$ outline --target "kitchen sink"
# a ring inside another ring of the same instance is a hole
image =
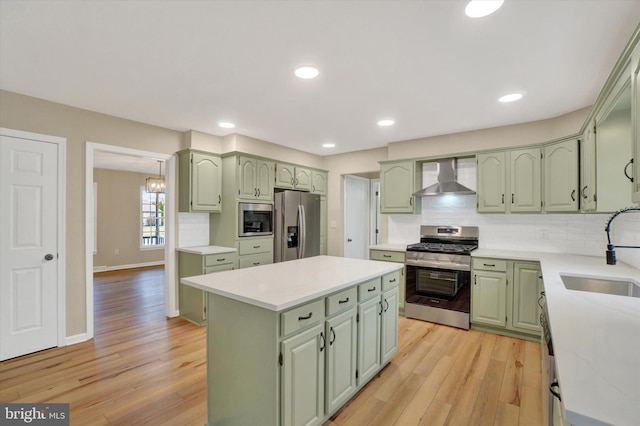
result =
[[[566,288],[572,290],[600,293],[632,297],[640,297],[640,285],[634,282],[622,279],[606,279],[581,276],[561,275],[561,278]]]

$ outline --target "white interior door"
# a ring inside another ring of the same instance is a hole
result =
[[[58,342],[58,269],[60,265],[58,256],[58,144],[31,140],[2,135],[0,141],[0,221],[0,328],[0,360],[6,359],[56,346]]]
[[[349,175],[345,177],[345,199],[344,203],[345,209],[345,241],[344,256],[351,258],[368,259],[369,236],[370,198],[370,184],[369,179]]]

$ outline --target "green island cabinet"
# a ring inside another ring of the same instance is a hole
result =
[[[280,312],[230,298],[207,292],[210,311],[207,322],[208,425],[321,425],[326,421],[388,363],[398,346],[398,270],[356,283],[333,293],[295,306]]]
[[[294,189],[304,191],[311,191],[312,187],[312,173],[311,169],[290,164],[282,163],[276,163],[275,182],[275,187],[285,189]]]
[[[219,155],[191,149],[178,152],[178,211],[183,212],[220,212],[222,208],[222,161]]]
[[[369,252],[369,257],[371,260],[375,260],[399,263],[404,265],[405,261],[405,251],[400,251],[371,248]],[[398,297],[398,305],[400,313],[404,314],[406,286],[406,266],[404,266],[399,272],[399,281],[398,288],[399,292]]]
[[[538,341],[541,331],[539,320],[540,314],[540,307],[538,303],[543,287],[539,262],[534,262],[487,258],[472,258],[472,295],[471,318],[472,328],[531,340]]]
[[[534,147],[478,154],[477,159],[477,211],[485,213],[531,213],[540,212],[542,207],[541,151],[540,147]]]
[[[217,248],[216,253],[208,254],[204,254],[183,250],[194,250],[194,248],[188,248],[186,249],[178,249],[178,274],[180,278],[237,269],[237,259],[236,250],[232,248],[227,249],[223,248]],[[184,284],[179,284],[179,312],[181,317],[190,321],[198,325],[204,325],[207,317],[206,308],[206,295],[204,291]]]
[[[416,161],[401,161],[403,162],[381,163],[380,170],[380,209],[381,213],[408,213],[413,214],[421,212],[421,197],[416,197],[412,194],[420,189],[422,182],[422,167],[417,164]]]

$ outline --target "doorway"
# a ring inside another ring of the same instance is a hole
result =
[[[168,318],[177,316],[176,302],[175,265],[175,200],[175,158],[171,155],[138,150],[108,145],[87,142],[86,159],[86,192],[85,196],[86,204],[86,260],[86,286],[87,338],[92,338],[94,334],[94,279],[93,275],[94,267],[93,259],[94,241],[94,184],[94,158],[97,152],[102,152],[164,161],[166,165],[165,182],[166,181],[164,211],[164,257],[165,261],[164,274],[164,284],[165,313]]]
[[[368,247],[370,244],[370,225],[371,221],[370,204],[370,179],[352,175],[346,175],[344,178],[344,217],[345,228],[344,237],[344,257],[362,259],[368,259]]]

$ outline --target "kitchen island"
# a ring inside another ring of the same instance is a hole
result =
[[[388,363],[397,348],[398,285],[402,264],[324,256],[303,259],[213,274],[182,278],[180,283],[207,291],[207,361],[208,425],[279,425],[322,424]]]

